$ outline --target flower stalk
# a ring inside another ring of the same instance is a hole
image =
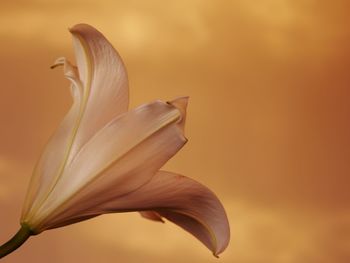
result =
[[[0,258],[2,258],[11,253],[21,246],[33,233],[30,228],[26,224],[22,224],[22,225],[18,232],[7,242],[1,246],[0,247]]]

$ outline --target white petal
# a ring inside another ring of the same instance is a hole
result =
[[[36,166],[31,182],[22,214],[22,221],[33,217],[39,208],[45,201],[76,154],[89,139],[113,118],[127,111],[128,103],[128,88],[126,70],[120,57],[115,50],[102,34],[92,27],[84,24],[80,24],[70,29],[73,36],[76,57],[78,65],[78,70],[65,59],[61,58],[57,60],[54,66],[60,65],[64,65],[64,71],[65,75],[72,83],[74,89],[71,89],[74,101],[73,105],[61,124],[49,141],[39,161]]]
[[[63,58],[56,60],[55,66],[59,64],[64,65],[64,74],[71,82],[71,93],[74,101],[68,113],[60,125],[50,139],[35,168],[31,180],[22,213],[22,220],[31,216],[34,211],[47,196],[52,187],[53,183],[58,179],[58,173],[61,168],[62,170],[62,163],[67,153],[68,147],[71,143],[72,137],[77,125],[79,113],[82,106],[82,87],[76,70],[72,64],[67,60]]]
[[[169,172],[159,171],[151,180],[136,190],[125,195],[119,196],[116,194],[115,198],[110,197],[110,200],[80,212],[79,216],[75,215],[67,216],[66,218],[52,222],[51,228],[59,227],[87,219],[96,216],[107,213],[122,212],[141,211],[143,216],[149,219],[157,221],[162,221],[162,217],[166,218],[189,232],[197,238],[212,251],[215,256],[223,252],[228,245],[230,237],[229,223],[224,209],[221,203],[214,193],[201,184],[189,178]],[[118,184],[110,186],[117,188]]]
[[[84,88],[84,101],[86,104],[82,113],[81,120],[74,144],[72,148],[70,157],[73,158],[75,153],[79,151],[82,145],[84,145],[97,131],[103,127],[112,119],[128,110],[128,83],[126,70],[121,58],[117,52],[104,36],[98,31],[89,25],[83,24],[79,24],[70,29],[73,36],[73,41],[79,74]]]
[[[177,126],[182,119],[180,111],[170,104],[157,101],[139,107],[115,119],[101,130],[95,137],[84,146],[61,177],[52,193],[38,212],[39,216],[34,219],[37,229],[51,228],[52,225],[76,215],[110,199],[133,191],[148,181],[187,141],[182,132]]]
[[[161,217],[166,218],[183,228],[199,239],[205,245],[212,251],[215,256],[223,252],[229,243],[230,235],[229,223],[224,209],[221,203],[214,193],[206,187],[192,179],[179,175],[170,172],[160,171],[153,177],[151,181],[132,193],[115,199],[99,207],[98,213],[103,213],[117,211],[152,211]]]

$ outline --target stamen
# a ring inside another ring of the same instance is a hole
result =
[[[65,57],[61,57],[57,59],[56,60],[52,66],[49,68],[53,69],[59,66],[64,66],[66,63],[67,62]]]

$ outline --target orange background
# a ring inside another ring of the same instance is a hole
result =
[[[127,67],[130,81],[131,107],[156,99],[168,100],[180,95],[190,95],[186,132],[190,142],[164,168],[193,178],[207,185],[220,197],[227,211],[232,231],[231,243],[219,260],[213,257],[208,250],[191,236],[170,223],[160,224],[144,220],[137,213],[107,215],[61,229],[48,231],[30,239],[23,247],[1,262],[168,262],[172,263],[221,262],[313,263],[346,262],[350,257],[350,211],[349,207],[350,137],[350,48],[349,5],[347,0],[323,1],[299,0],[240,0],[234,1],[196,0],[158,1],[26,0],[2,1],[0,9],[0,223],[0,242],[5,242],[17,230],[23,200],[32,169],[45,143],[68,109],[71,102],[67,81],[62,77],[62,71],[48,69],[56,57],[63,56],[73,59],[71,41],[67,28],[79,22],[89,23],[104,33],[122,55]]]

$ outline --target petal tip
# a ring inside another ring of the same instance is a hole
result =
[[[90,29],[96,30],[93,27],[88,24],[82,23],[78,23],[80,24],[77,24],[73,26],[68,28],[69,32],[73,34],[78,33],[85,30],[92,30]]]
[[[183,96],[167,102],[169,104],[173,106],[179,110],[181,115],[181,118],[179,122],[178,123],[179,128],[183,131],[184,131],[184,129],[186,118],[186,114],[189,97],[190,96]]]
[[[189,96],[181,96],[183,97],[178,97],[173,100],[169,101],[168,103],[174,106],[180,110],[182,114],[184,112],[186,112],[186,109],[188,104]]]
[[[142,217],[143,217],[152,221],[163,223],[165,223],[165,221],[163,219],[157,212],[153,211],[141,211],[140,213]]]

